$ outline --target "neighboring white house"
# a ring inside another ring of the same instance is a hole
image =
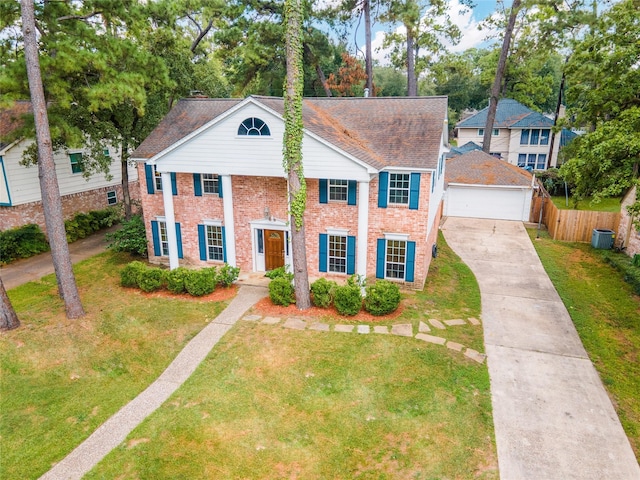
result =
[[[45,229],[37,165],[26,167],[20,164],[23,153],[35,140],[31,139],[20,139],[7,144],[1,140],[21,125],[24,116],[31,111],[31,103],[27,101],[17,101],[12,108],[0,111],[0,231],[32,223],[38,224]],[[68,149],[68,151],[54,152],[56,172],[62,200],[65,219],[72,217],[76,213],[102,209],[122,201],[120,153],[114,149],[110,149],[109,153],[113,158],[111,170],[112,179],[107,180],[104,174],[96,174],[87,179],[83,176],[79,161],[83,153],[83,149]],[[135,166],[128,169],[130,196],[134,199],[139,199],[139,191],[137,170]]]
[[[539,170],[557,166],[558,155],[559,149],[573,139],[577,134],[563,128],[560,136],[556,135],[553,147],[553,153],[550,152],[553,121],[540,113],[534,111],[512,99],[501,99],[498,103],[492,134],[491,147],[491,155],[498,156],[513,165]],[[456,124],[458,145],[465,145],[470,141],[482,147],[488,107]]]
[[[447,159],[445,176],[446,188],[444,208],[444,216],[451,216],[524,221],[529,221],[533,190],[533,175],[524,169],[509,164],[495,157],[480,151],[476,150]]]

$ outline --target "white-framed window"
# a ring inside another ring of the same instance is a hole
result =
[[[219,176],[216,174],[202,174],[202,189],[203,193],[208,194],[219,194]]]
[[[484,135],[484,128],[479,128],[477,132],[477,135],[481,137],[485,136]]]
[[[386,242],[385,269],[385,278],[396,279],[404,279],[406,270],[406,256],[407,244],[406,240],[392,239],[387,239]]]
[[[216,225],[205,225],[206,236],[207,258],[209,260],[220,261],[224,261],[224,249],[223,244],[224,240],[223,237],[222,226]]]
[[[523,129],[521,133],[521,137],[520,142],[521,145],[549,145],[550,129]]]
[[[117,194],[115,190],[111,190],[106,192],[107,200],[108,205],[116,205],[118,200],[117,199]]]
[[[160,246],[160,251],[162,256],[169,256],[169,245],[168,241],[166,221],[159,220],[158,223],[159,240]]]
[[[388,202],[391,204],[397,204],[408,205],[409,201],[410,185],[410,173],[389,173],[389,193]]]
[[[342,235],[328,235],[328,271],[335,273],[346,273],[347,267],[347,237]]]
[[[71,169],[72,173],[75,174],[81,173],[83,172],[82,161],[82,153],[77,152],[79,153],[71,153],[69,154]]]
[[[495,128],[492,131],[492,135],[495,136],[499,136],[499,129]]]
[[[329,179],[329,201],[347,201],[348,197],[348,180],[343,180]]]
[[[539,170],[543,170],[546,168],[546,164],[547,154],[529,154],[521,153],[518,157],[518,167],[528,167],[532,169]]]
[[[255,117],[251,117],[244,120],[240,125],[238,129],[237,135],[242,136],[270,136],[270,131],[268,125],[264,121],[260,119]]]
[[[156,191],[162,191],[162,180],[161,173],[157,171],[157,169],[155,165],[153,166],[154,178],[154,184]]]

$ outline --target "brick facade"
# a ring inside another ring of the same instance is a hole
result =
[[[75,214],[108,208],[107,192],[115,190],[118,202],[122,202],[122,185],[114,185],[100,188],[84,192],[67,195],[61,197],[63,209],[64,219],[72,218]],[[41,201],[13,206],[0,206],[0,231],[18,227],[28,224],[38,224],[46,234],[46,227],[44,219],[44,213]],[[140,190],[138,181],[129,183],[130,195],[134,206],[140,202]]]

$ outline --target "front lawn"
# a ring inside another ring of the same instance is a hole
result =
[[[640,458],[640,296],[634,295],[630,285],[624,282],[622,274],[603,260],[603,255],[617,255],[612,252],[597,250],[586,244],[552,241],[544,231],[538,240],[534,229],[528,231],[545,268],[572,317],[584,346],[587,351],[611,397],[637,458]]]

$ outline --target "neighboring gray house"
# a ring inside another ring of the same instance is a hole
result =
[[[539,170],[557,166],[558,150],[577,135],[564,128],[561,135],[554,143],[553,152],[550,157],[551,130],[553,126],[553,120],[531,109],[512,99],[501,99],[498,103],[491,144],[491,154],[499,157],[513,165]],[[466,145],[469,141],[482,146],[488,110],[488,107],[457,124],[458,138],[458,145]]]

